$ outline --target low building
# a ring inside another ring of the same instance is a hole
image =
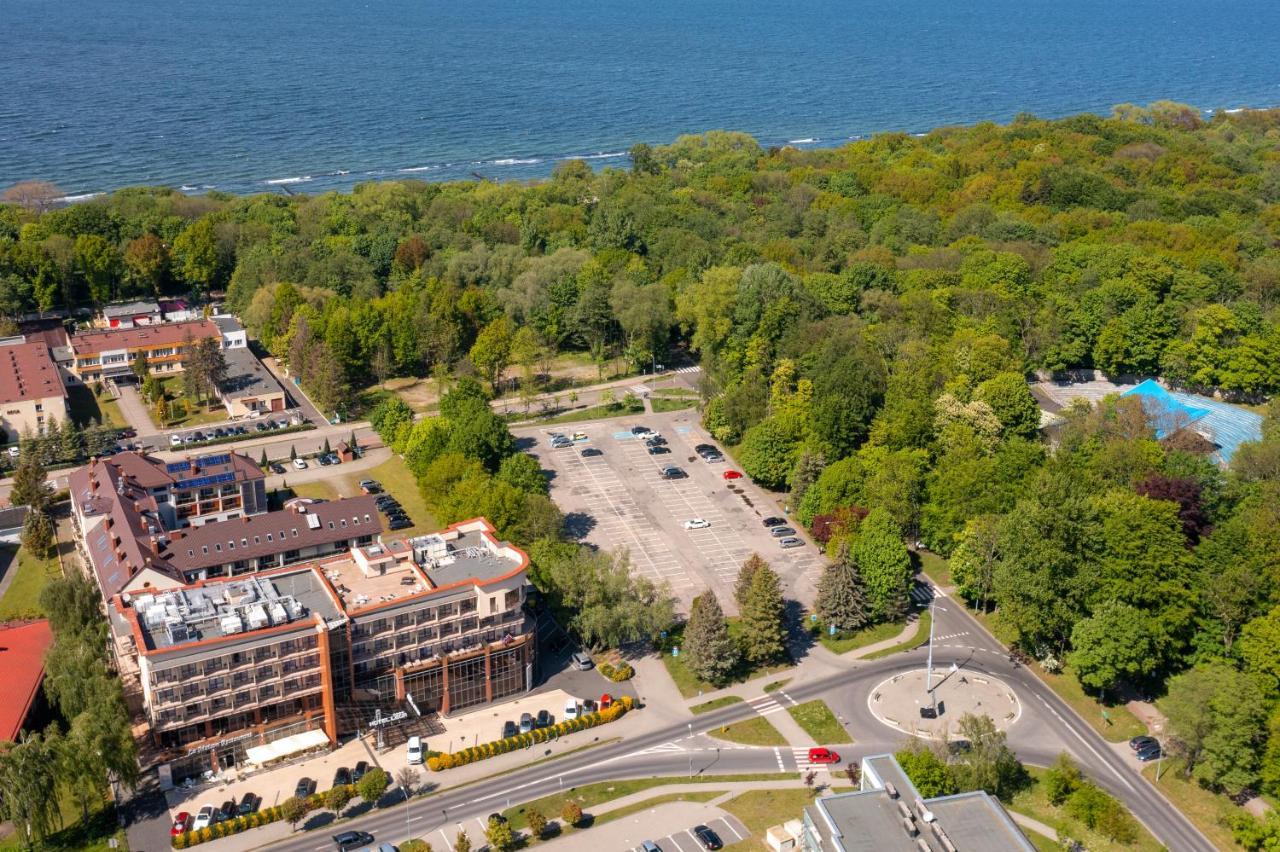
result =
[[[4,683],[6,696],[0,704],[0,740],[15,742],[32,716],[38,716],[45,703],[42,688],[44,676],[44,655],[53,644],[53,635],[48,620],[41,620],[0,626],[0,682]]]
[[[498,541],[486,520],[474,519],[410,542],[376,543],[311,563],[229,579],[209,580],[163,591],[115,595],[108,609],[121,671],[136,672],[155,744],[164,750],[173,780],[256,760],[289,756],[280,750],[306,749],[364,729],[379,712],[393,720],[469,707],[525,691],[532,685],[535,627],[523,610],[527,557],[519,549]]]
[[[182,299],[162,300],[158,302],[162,315],[163,321],[168,323],[189,321],[201,319],[203,315],[201,310]]]
[[[107,305],[101,311],[100,317],[93,324],[98,328],[115,329],[157,324],[163,321],[160,305],[154,301],[136,301],[135,302]]]
[[[87,383],[110,379],[131,377],[133,361],[141,354],[146,355],[149,370],[154,374],[162,376],[182,371],[191,346],[201,340],[212,338],[222,341],[222,333],[215,323],[202,319],[193,321],[80,332],[71,336],[69,342],[72,353],[71,369],[80,380]]]
[[[923,799],[891,753],[863,758],[860,791],[824,796],[805,808],[799,834],[792,846],[785,845],[795,826],[791,823],[771,835],[778,844],[775,848],[797,848],[806,852],[955,852],[959,850],[982,850],[986,852],[1034,852],[1035,847],[1020,831],[998,800],[983,791]]]
[[[6,442],[15,442],[24,434],[38,434],[52,421],[64,422],[68,419],[67,391],[58,368],[46,343],[39,341],[28,343],[21,338],[14,338],[13,342],[0,346],[0,428],[4,430]]]
[[[227,370],[227,374],[218,391],[229,417],[234,419],[252,416],[256,414],[283,411],[287,404],[285,391],[275,378],[248,348],[227,348],[224,354]]]
[[[218,314],[209,318],[219,329],[223,339],[223,348],[229,350],[247,348],[248,343],[247,333],[236,316],[228,314]]]

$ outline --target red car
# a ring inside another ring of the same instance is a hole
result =
[[[840,762],[840,756],[837,752],[821,747],[810,748],[808,755],[809,762],[813,764],[836,764]]]
[[[178,836],[186,833],[190,829],[191,821],[191,815],[187,812],[181,812],[176,815],[174,823],[171,829],[171,836]]]
[[[734,470],[725,470],[722,475],[724,480],[734,480],[742,478],[742,473]]]
[[[599,702],[599,709],[602,710],[608,709],[611,705],[613,700],[610,694],[606,693],[601,695]]]

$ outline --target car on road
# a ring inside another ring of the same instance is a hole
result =
[[[762,525],[767,528],[771,527],[782,526],[788,522],[783,518],[774,516],[772,517],[767,517],[762,520]]]
[[[305,798],[313,794],[316,790],[316,782],[308,777],[303,777],[296,783],[294,796],[301,798]]]
[[[286,469],[284,465],[280,463],[276,462],[270,464],[270,468],[274,474],[282,474],[286,473]]]
[[[652,445],[647,448],[648,455],[656,455],[669,454],[672,452],[668,447],[659,445]]]
[[[308,468],[308,464],[305,459],[299,458],[295,458],[292,462],[295,469],[302,470]]]
[[[700,518],[691,518],[693,519],[686,520],[683,525],[685,530],[692,530],[709,528],[712,524],[704,519]]]
[[[1157,745],[1137,751],[1136,756],[1139,761],[1147,762],[1161,758],[1163,754],[1161,747]]]
[[[740,479],[744,476],[741,472],[734,470],[725,470],[722,475],[724,480],[735,480]]]
[[[331,787],[336,787],[350,785],[352,782],[350,769],[346,767],[338,767],[335,771]]]
[[[769,530],[770,535],[775,538],[780,538],[789,536],[793,536],[796,534],[796,530],[792,527],[783,525],[771,527]]]
[[[368,772],[370,767],[367,761],[361,760],[353,767],[351,775],[352,783],[358,783]]]
[[[698,825],[691,830],[693,835],[695,836],[704,849],[713,851],[722,849],[723,845],[718,835],[706,825]]]
[[[804,546],[804,542],[802,539],[793,536],[790,536],[779,539],[779,546],[783,549],[787,549]]]
[[[663,852],[660,846],[655,842],[648,840],[644,840],[642,843],[640,848],[641,852]]]
[[[408,764],[413,765],[423,764],[423,750],[422,741],[419,736],[410,736],[407,742],[407,750],[406,755]]]
[[[581,450],[580,454],[583,458],[601,456],[604,454],[600,449],[592,447],[588,447]]]
[[[261,801],[260,797],[251,792],[245,792],[237,808],[237,816],[246,816],[255,812],[259,809]]]
[[[186,811],[178,813],[175,817],[174,822],[171,828],[171,836],[177,836],[185,833],[188,831],[192,821],[191,815]]]
[[[571,659],[571,663],[575,669],[582,671],[588,671],[594,667],[594,663],[591,657],[583,651],[573,652]]]
[[[1146,735],[1140,735],[1132,738],[1128,741],[1129,747],[1136,752],[1154,746],[1158,746],[1159,742],[1156,738]]]
[[[520,733],[529,733],[533,731],[534,727],[534,718],[531,713],[526,712],[521,715],[519,723],[519,729]]]
[[[182,436],[177,434],[171,434],[169,440],[170,446],[174,447],[181,446],[183,442]],[[11,451],[15,448],[10,448],[11,455],[15,454]]]
[[[675,466],[669,466],[663,468],[660,472],[660,478],[668,480],[673,479],[686,478],[688,474],[680,468]]]
[[[538,728],[544,728],[549,727],[555,722],[552,716],[547,710],[543,709],[538,712],[535,723]]]
[[[198,831],[212,825],[214,821],[214,815],[217,809],[212,805],[204,805],[199,810],[191,826],[191,831]]]
[[[518,731],[516,723],[510,720],[506,720],[503,724],[501,732],[500,739],[505,739],[513,737],[517,735]]]
[[[333,836],[332,839],[335,845],[340,852],[368,845],[372,843],[374,839],[372,835],[365,832],[357,831],[345,831]]]
[[[824,747],[809,748],[808,757],[809,764],[838,764],[841,759],[839,753]]]
[[[564,720],[569,721],[578,718],[579,714],[579,706],[576,699],[570,698],[565,703],[563,718]]]

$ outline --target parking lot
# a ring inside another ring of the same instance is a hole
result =
[[[688,828],[651,840],[662,852],[700,852],[706,848],[697,838],[694,833],[694,825]],[[710,820],[703,825],[712,830],[724,846],[746,839],[751,832],[735,816],[727,815]],[[632,852],[645,852],[644,847],[636,846]]]
[[[731,458],[715,463],[704,462],[693,449],[700,443],[716,444],[688,411],[553,427],[531,427],[515,430],[525,449],[539,458],[544,469],[552,473],[550,495],[566,515],[571,529],[585,541],[607,550],[628,549],[636,572],[659,582],[666,582],[685,606],[705,588],[714,588],[726,612],[737,613],[732,590],[740,566],[753,551],[764,557],[779,573],[789,596],[808,604],[812,599],[822,564],[821,555],[801,531],[804,546],[785,550],[761,523],[764,518],[783,514],[775,500],[745,478],[725,480],[724,471],[737,470]],[[670,452],[651,456],[643,439],[630,430],[642,425],[662,435]],[[568,448],[552,449],[550,434],[580,435]],[[673,464],[688,476],[664,480],[660,471]],[[685,529],[685,523],[696,518],[708,522],[705,528]]]

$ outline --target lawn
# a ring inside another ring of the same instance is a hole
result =
[[[653,397],[651,400],[652,410],[656,413],[662,413],[688,409],[696,406],[698,401],[697,398],[671,398]]]
[[[1187,779],[1183,774],[1183,763],[1179,758],[1163,761],[1159,782],[1155,782],[1156,764],[1147,764],[1142,771],[1187,818],[1208,837],[1218,849],[1236,849],[1241,848],[1232,840],[1231,831],[1222,822],[1242,811],[1227,798],[1204,789],[1196,781]]]
[[[652,396],[657,396],[683,398],[692,398],[696,400],[699,396],[698,391],[691,389],[680,387],[659,387],[651,391]]]
[[[1041,783],[1045,770],[1035,767],[1026,767],[1034,780],[1028,788],[1017,793],[1009,805],[1009,809],[1041,821],[1056,829],[1061,836],[1068,836],[1080,842],[1091,852],[1119,852],[1123,850],[1136,850],[1140,852],[1155,852],[1164,848],[1139,824],[1139,839],[1131,845],[1121,844],[1107,839],[1098,833],[1087,829],[1084,825],[1067,814],[1063,808],[1053,806],[1047,799]],[[1034,841],[1041,837],[1028,830],[1024,830]],[[1059,849],[1058,845],[1042,844],[1043,848]]]
[[[289,489],[297,496],[331,500],[360,494],[359,481],[363,479],[372,479],[381,483],[385,491],[399,501],[415,525],[395,532],[397,538],[407,538],[437,531],[438,527],[434,517],[427,508],[414,477],[399,457],[394,456],[385,462],[373,468],[346,473],[345,466],[330,469],[333,473],[326,479],[290,484]],[[284,479],[287,484],[290,475],[286,473]],[[314,469],[315,462],[309,462]]]
[[[937,554],[926,550],[915,551],[913,561],[918,569],[924,573],[936,584],[940,586],[949,586],[951,582],[948,560]]]
[[[738,703],[743,702],[743,698],[733,695],[724,696],[690,707],[690,711],[694,714],[700,714],[708,712]]]
[[[706,732],[711,736],[718,739],[743,745],[758,746],[786,746],[787,742],[780,732],[763,716],[756,717]]]
[[[39,603],[39,595],[49,581],[59,576],[60,568],[56,557],[43,560],[36,558],[24,548],[17,548],[16,564],[11,564],[8,570],[16,570],[13,580],[0,601],[0,621],[43,617],[45,614]],[[1,548],[6,560],[11,559],[14,551],[13,545],[6,545]]]
[[[86,426],[93,420],[97,420],[100,424],[120,428],[128,427],[121,413],[118,404],[105,391],[101,397],[96,397],[91,389],[83,385],[67,385],[68,401],[68,415],[74,423],[82,428]]]
[[[769,683],[764,686],[763,691],[767,693],[783,690],[791,681],[791,677],[778,680]]]
[[[1105,705],[1085,692],[1070,667],[1064,667],[1060,674],[1047,673],[1037,664],[1028,667],[1044,681],[1103,737],[1112,742],[1123,742],[1135,736],[1147,734],[1148,728],[1122,704]],[[1102,718],[1105,710],[1108,719]]]
[[[878,659],[913,648],[928,640],[931,621],[931,615],[927,610],[920,613],[916,625],[915,633],[902,642],[888,648],[867,655],[862,659],[871,660]]]
[[[671,632],[660,649],[665,667],[684,698],[692,698],[707,692],[715,691],[730,684],[744,682],[758,676],[781,671],[790,667],[790,662],[767,667],[752,669],[745,663],[741,664],[726,683],[717,685],[701,680],[688,670],[683,656],[671,656],[671,649],[680,645],[682,641],[682,632],[677,628]],[[730,636],[738,641],[742,629],[737,618],[727,619]]]
[[[826,703],[819,698],[796,706],[788,707],[787,711],[795,720],[817,743],[825,745],[853,743],[852,739]]]
[[[806,788],[792,788],[753,790],[741,794],[725,802],[721,807],[738,818],[754,835],[763,833],[770,827],[792,819],[798,819],[805,806],[812,803],[813,797]]]
[[[896,637],[903,629],[906,622],[885,622],[868,627],[851,635],[843,636],[839,635],[831,636],[824,630],[819,631],[819,640],[824,647],[836,654],[843,654],[882,641]]]
[[[301,497],[326,500],[336,500],[342,496],[332,482],[324,480],[292,484],[281,495],[281,500],[287,500],[291,497]]]
[[[598,405],[546,418],[531,417],[542,424],[550,425],[583,422],[614,417],[626,416],[641,413],[643,409],[636,410],[627,408],[619,402],[608,404]]]
[[[50,834],[38,848],[47,852],[106,852],[111,848],[110,841],[113,837],[118,840],[117,850],[128,850],[124,832],[117,824],[113,809],[104,793],[103,801],[91,807],[88,825],[81,825],[82,815],[76,804],[67,797],[58,797],[62,829]],[[15,831],[0,841],[0,850],[18,850],[27,848],[21,841],[20,835]]]

